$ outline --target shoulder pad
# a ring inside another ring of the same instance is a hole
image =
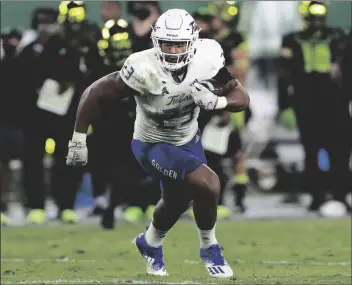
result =
[[[141,53],[134,53],[136,54],[131,54],[126,60],[123,66],[120,71],[120,76],[123,81],[130,87],[140,93],[144,93],[145,80],[143,76],[145,72],[144,71],[143,56],[141,56]]]
[[[225,61],[224,54],[223,50],[221,46],[217,41],[210,39],[205,39],[201,42],[203,42],[203,46],[202,48],[206,59],[211,62],[212,67],[218,71],[219,70],[223,67],[225,66]]]
[[[157,94],[162,85],[158,73],[158,69],[159,67],[154,52],[151,48],[131,55],[128,57],[120,71],[120,77],[128,86],[137,91],[142,95]]]

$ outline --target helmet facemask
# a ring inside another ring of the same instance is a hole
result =
[[[169,71],[176,71],[189,64],[193,59],[195,51],[194,50],[194,44],[198,38],[199,30],[195,30],[193,34],[190,38],[186,39],[162,38],[157,37],[155,28],[153,28],[151,37],[154,47],[156,51],[156,55],[159,62],[163,67]],[[173,45],[180,49],[184,47],[182,52],[178,53],[170,53],[163,51],[162,45],[169,45]]]

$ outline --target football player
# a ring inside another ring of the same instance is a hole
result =
[[[303,15],[305,22],[305,26],[303,30],[285,35],[282,40],[278,87],[280,108],[283,123],[290,129],[295,128],[296,122],[300,133],[300,139],[305,151],[305,184],[312,197],[312,201],[307,210],[317,211],[327,198],[325,191],[327,184],[317,161],[322,148],[329,154],[330,162],[331,188],[333,188],[333,199],[343,203],[348,207],[345,198],[347,192],[349,171],[348,167],[349,151],[349,146],[346,139],[346,133],[342,128],[347,112],[342,99],[342,93],[336,82],[338,76],[338,61],[341,54],[341,45],[344,35],[341,29],[332,28],[327,25],[327,7],[324,2],[314,1],[303,1],[300,7],[300,11]]]
[[[95,82],[84,91],[79,105],[72,139],[69,143],[67,165],[81,166],[87,164],[88,154],[86,143],[86,136],[89,124],[99,112],[97,108],[100,98],[122,98],[135,95],[137,110],[132,147],[133,153],[140,164],[147,172],[161,180],[162,196],[155,209],[153,219],[146,232],[136,236],[135,244],[147,263],[147,273],[154,275],[164,276],[168,274],[164,265],[162,244],[168,232],[187,209],[192,199],[194,213],[200,240],[200,256],[211,276],[221,278],[233,276],[233,272],[222,254],[222,250],[216,238],[215,229],[217,214],[217,203],[220,192],[219,178],[206,164],[206,160],[199,133],[197,119],[200,107],[207,110],[224,109],[233,112],[240,112],[249,106],[249,96],[237,79],[232,76],[224,66],[225,62],[222,48],[216,41],[208,39],[197,40],[199,31],[192,16],[187,11],[180,9],[170,9],[160,16],[153,28],[152,37],[154,48],[133,54],[127,60],[121,70],[110,74]],[[225,85],[222,97],[215,95],[200,82],[211,79]]]
[[[0,98],[0,218],[1,225],[8,225],[8,219],[6,215],[7,207],[7,197],[11,183],[12,177],[12,172],[9,164],[10,160],[19,158],[21,157],[22,135],[21,129],[22,121],[23,107],[19,106],[18,102],[24,100],[21,91],[15,83],[18,75],[18,70],[19,66],[18,61],[18,57],[16,57],[16,50],[19,45],[22,36],[19,31],[11,29],[2,30],[0,39],[1,47],[0,72],[2,80],[3,93]]]

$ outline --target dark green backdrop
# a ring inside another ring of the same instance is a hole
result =
[[[29,26],[31,13],[34,8],[40,6],[48,6],[57,7],[60,2],[58,1],[1,1],[1,29],[8,26],[21,28],[25,28]],[[329,6],[329,15],[328,19],[330,24],[335,26],[339,26],[343,28],[350,28],[352,25],[352,1],[347,1],[345,2],[331,2]],[[206,3],[199,1],[160,1],[163,9],[174,8],[183,8],[192,11],[198,7]],[[99,22],[99,1],[87,1],[88,15],[89,19]]]

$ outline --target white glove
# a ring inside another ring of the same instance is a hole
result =
[[[88,158],[88,151],[86,143],[86,134],[76,133],[76,131],[73,135],[72,139],[69,143],[68,148],[69,148],[67,157],[66,162],[67,165],[78,166],[84,166],[87,164]]]
[[[200,83],[194,83],[192,87],[191,97],[192,96],[193,97],[195,104],[206,110],[223,109],[227,106],[227,101],[226,97],[220,97],[214,94]]]

